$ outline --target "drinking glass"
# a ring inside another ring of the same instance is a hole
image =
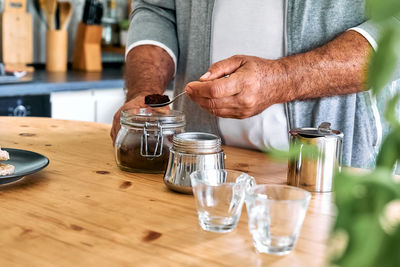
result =
[[[220,169],[221,170],[201,170],[193,172],[190,176],[191,180],[192,188],[195,199],[199,222],[202,228],[207,231],[222,233],[232,231],[236,226],[240,217],[245,197],[245,191],[255,184],[254,178],[245,173],[237,171]]]
[[[249,230],[253,238],[253,243],[258,252],[278,255],[282,255],[290,253],[296,245],[301,228],[307,209],[311,194],[303,189],[284,185],[256,185],[248,190],[246,194],[246,205],[249,221]]]

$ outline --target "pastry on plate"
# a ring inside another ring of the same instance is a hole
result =
[[[3,176],[10,175],[14,174],[15,168],[13,165],[2,163],[0,163],[0,176]],[[10,160],[9,154],[7,151],[3,150],[2,151],[0,147],[0,161]]]
[[[8,164],[0,163],[0,176],[10,175],[14,174],[15,168],[13,165]]]
[[[9,160],[9,153],[6,151],[5,150],[1,150],[1,146],[0,148],[0,161]]]

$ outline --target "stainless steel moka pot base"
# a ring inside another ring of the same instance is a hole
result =
[[[191,132],[176,134],[173,138],[173,146],[170,150],[169,160],[164,177],[164,182],[169,189],[186,194],[192,194],[192,189],[190,179],[190,174],[195,171],[199,170],[216,169],[224,169],[224,152],[221,148],[221,139],[217,136],[209,133]]]

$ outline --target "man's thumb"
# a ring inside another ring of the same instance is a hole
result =
[[[200,77],[200,81],[208,81],[224,77],[225,76],[230,75],[238,69],[243,63],[243,57],[239,56],[234,56],[229,58],[215,63],[211,65],[207,72]]]

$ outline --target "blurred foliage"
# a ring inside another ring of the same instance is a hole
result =
[[[122,20],[120,22],[120,26],[121,30],[126,30],[126,32],[129,28],[130,21],[127,19]]]
[[[374,267],[378,266],[383,267],[396,267],[400,266],[400,218],[396,212],[385,214],[385,209],[390,202],[397,206],[400,213],[400,202],[394,202],[400,199],[400,184],[395,182],[391,170],[379,168],[366,174],[355,174],[354,171],[348,172],[343,171],[335,177],[334,189],[335,191],[335,200],[338,212],[330,245],[331,248],[342,248],[341,251],[330,251],[336,256],[332,258],[332,263],[337,266],[348,267],[353,266]],[[346,235],[345,239],[335,236]]]
[[[396,0],[367,0],[366,3],[369,16],[373,21],[379,22],[384,21],[389,18],[395,16],[400,13],[400,1]]]
[[[381,147],[377,159],[377,166],[384,167],[388,169],[389,170],[393,170],[397,161],[400,159],[400,127],[398,126],[392,129],[392,130],[387,136],[383,142]]]
[[[378,95],[385,85],[390,81],[393,74],[398,64],[398,60],[400,43],[400,28],[394,27],[397,25],[386,24],[389,25],[383,29],[382,35],[378,43],[378,50],[373,55],[370,64],[368,75],[368,82],[373,91],[374,95]]]
[[[387,105],[385,113],[385,118],[392,126],[393,127],[399,127],[400,125],[400,124],[396,115],[396,107],[398,107],[400,98],[400,93],[398,94],[397,94],[391,99],[387,102]]]
[[[400,162],[400,123],[396,115],[396,108],[399,104],[400,96],[399,93],[387,102],[385,114],[385,118],[391,128],[389,133],[384,140],[380,149],[377,159],[377,168],[365,174],[357,174],[353,172],[343,172],[336,175],[334,179],[335,201],[338,213],[332,232],[330,243],[331,257],[331,264],[335,266],[348,267],[360,266],[367,267],[400,267],[400,181],[392,174],[397,161]],[[400,0],[367,0],[367,8],[372,21],[379,26],[381,33],[377,51],[373,55],[371,59],[368,74],[368,81],[374,95],[378,96],[386,85],[390,82],[396,69],[399,65],[400,51]]]
[[[323,156],[316,146],[311,144],[300,143],[291,144],[291,145],[289,150],[280,150],[272,148],[269,149],[265,151],[267,155],[275,160],[281,161],[294,160],[300,155],[301,155],[306,158],[314,159],[318,158],[319,154],[322,158]]]

